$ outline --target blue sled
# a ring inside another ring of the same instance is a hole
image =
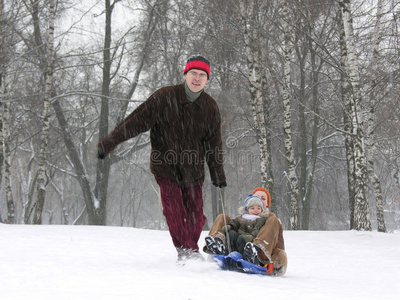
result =
[[[275,275],[275,274],[272,262],[266,267],[259,266],[251,263],[243,259],[243,257],[238,251],[232,251],[228,256],[220,255],[212,255],[213,261],[217,263],[221,269],[226,270],[252,274],[267,275]]]

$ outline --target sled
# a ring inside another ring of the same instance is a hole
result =
[[[228,256],[220,255],[212,255],[213,261],[217,263],[220,268],[224,270],[241,272],[244,273],[264,275],[275,275],[273,263],[270,263],[264,266],[259,266],[245,260],[244,260],[242,255],[236,251],[232,251]]]

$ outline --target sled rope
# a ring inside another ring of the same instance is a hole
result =
[[[219,191],[219,195],[221,203],[223,216],[224,218],[224,225],[227,225],[225,209],[225,205],[224,200],[222,193],[222,189],[218,189]],[[229,233],[227,233],[225,234],[226,238],[226,242],[229,254],[230,252],[231,254],[231,246],[230,242]]]

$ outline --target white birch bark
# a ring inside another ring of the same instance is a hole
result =
[[[358,63],[353,28],[353,24],[350,7],[350,0],[340,0],[339,3],[341,7],[344,30],[346,38],[346,46],[348,54],[347,61],[349,73],[349,77],[352,88],[353,96],[351,110],[352,108],[352,134],[354,145],[355,169],[355,175],[356,179],[355,183],[354,224],[354,228],[357,230],[371,230],[371,226],[368,199],[366,194],[367,182],[367,170],[365,162],[365,157],[363,119],[361,108],[360,80],[358,70]]]
[[[272,81],[270,71],[268,66],[270,62],[269,55],[269,50],[267,45],[269,44],[267,32],[269,31],[269,24],[266,19],[269,13],[264,13],[262,19],[262,29],[263,33],[260,38],[261,44],[261,61],[264,62],[264,66],[261,71],[262,81],[262,89],[264,96],[263,103],[264,125],[261,124],[259,125],[265,127],[265,135],[266,147],[264,148],[265,164],[265,168],[262,172],[262,185],[268,189],[270,193],[271,197],[271,202],[270,211],[278,214],[277,210],[276,199],[274,189],[274,180],[272,162],[272,142],[271,131],[268,129],[271,127],[270,118],[269,104],[271,103],[268,84]],[[267,8],[267,1],[262,1],[262,11],[266,11],[271,8]]]
[[[291,58],[292,52],[290,26],[289,22],[290,22],[288,2],[285,1],[283,9],[283,28],[285,37],[284,50],[285,55],[284,74],[283,104],[284,108],[284,138],[286,158],[288,165],[288,176],[290,188],[290,229],[293,230],[299,229],[298,212],[298,196],[299,192],[298,187],[298,182],[295,170],[294,153],[292,144],[291,119]]]
[[[10,111],[9,109],[10,103],[5,102],[4,105],[4,142],[5,140],[4,147],[4,162],[5,168],[4,172],[5,188],[6,196],[7,210],[8,212],[7,217],[8,223],[13,224],[16,222],[15,210],[15,206],[12,193],[11,174],[11,158],[9,142],[10,140]]]
[[[3,29],[5,24],[4,19],[4,4],[3,0],[1,0],[0,5],[0,66],[0,101],[3,105],[3,120],[2,137],[0,141],[2,145],[0,149],[2,151],[1,156],[3,156],[3,150],[4,152],[4,173],[5,189],[7,208],[7,223],[14,224],[16,220],[15,213],[15,206],[12,193],[11,180],[11,159],[9,141],[10,143],[10,109],[9,111],[10,104],[7,100],[6,73],[6,53],[4,35]]]
[[[355,178],[354,149],[353,140],[351,134],[353,132],[351,118],[351,104],[352,100],[350,81],[348,76],[347,63],[347,54],[346,37],[344,32],[343,23],[342,19],[340,26],[341,30],[340,34],[341,52],[341,64],[342,72],[341,77],[342,99],[344,106],[344,130],[349,134],[344,135],[345,139],[346,157],[347,165],[348,187],[349,202],[350,214],[350,229],[354,229],[354,198],[355,194],[354,190],[355,186]]]
[[[251,44],[255,41],[261,39],[260,32],[257,31],[257,27],[251,22],[255,20],[255,15],[257,11],[255,8],[255,1],[246,1],[240,0],[240,13],[242,20],[242,24],[244,32],[246,55],[248,70],[248,77],[250,84],[250,91],[252,99],[252,110],[256,135],[259,148],[260,158],[261,180],[263,186],[268,186],[269,177],[268,174],[268,167],[269,155],[267,147],[267,134],[265,124],[265,116],[264,107],[265,97],[263,93],[265,90],[265,72],[263,67],[260,62],[258,50]],[[259,9],[261,11],[266,8],[264,1]]]
[[[39,159],[37,189],[37,200],[35,206],[35,210],[33,222],[35,224],[42,224],[42,213],[44,205],[46,192],[46,176],[47,164],[46,166],[48,147],[48,141],[50,125],[50,114],[51,96],[53,76],[54,47],[54,27],[55,11],[54,0],[49,1],[49,19],[48,42],[48,57],[46,77],[46,81],[43,112],[43,121],[41,139],[40,155]]]
[[[373,186],[376,203],[376,210],[378,230],[380,232],[386,232],[386,228],[385,223],[383,209],[383,198],[380,180],[375,172],[374,159],[376,148],[374,132],[375,124],[375,109],[377,102],[375,88],[377,84],[376,76],[378,69],[379,50],[381,21],[382,15],[382,0],[378,0],[377,7],[377,17],[374,32],[373,47],[373,56],[371,69],[372,71],[372,86],[368,105],[368,109],[366,112],[366,118],[367,122],[365,138],[366,137],[366,151],[368,174],[370,180]]]
[[[6,101],[3,104],[3,128],[4,150],[4,173],[5,189],[7,208],[7,221],[11,224],[15,224],[16,220],[15,213],[15,206],[12,193],[11,180],[11,159],[9,143],[10,139],[10,111],[9,109],[10,103]],[[2,84],[1,85],[1,100],[6,99],[7,92],[5,86],[6,81],[4,72],[1,79]]]

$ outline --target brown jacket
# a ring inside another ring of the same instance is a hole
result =
[[[99,151],[106,155],[113,150],[117,145],[146,131],[150,130],[151,148],[150,166],[151,172],[155,175],[173,180],[182,186],[187,187],[199,184],[204,181],[205,171],[204,165],[206,161],[209,168],[212,183],[222,183],[226,181],[223,166],[223,159],[221,133],[221,122],[219,109],[214,99],[204,91],[194,103],[188,102],[183,84],[161,88],[155,92],[98,144]]]

